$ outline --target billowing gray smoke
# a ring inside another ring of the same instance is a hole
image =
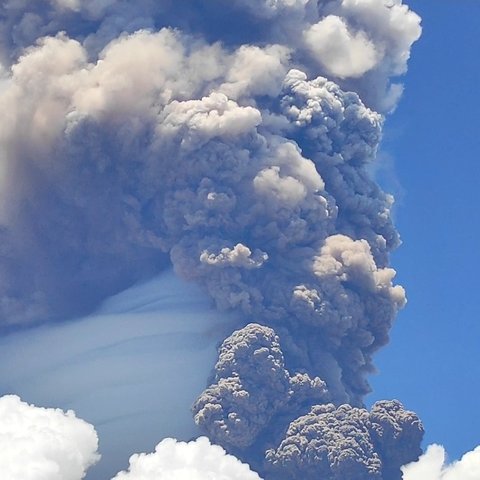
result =
[[[250,447],[257,439],[260,433],[268,429],[269,437],[278,422],[279,418],[306,408],[313,403],[323,403],[329,399],[325,383],[318,378],[311,380],[307,374],[296,374],[291,376],[285,368],[284,357],[277,337],[272,329],[256,324],[249,324],[225,340],[219,351],[219,360],[215,367],[215,383],[206,390],[194,405],[195,420],[216,442],[234,447]],[[282,417],[283,424],[287,421]]]
[[[277,449],[268,450],[266,455],[267,469],[273,479],[310,478],[319,478],[330,480],[353,479],[357,480],[388,479],[401,479],[400,466],[421,454],[419,446],[422,439],[423,431],[417,416],[413,413],[405,410],[398,401],[382,401],[374,404],[370,411],[344,404],[337,408],[332,404],[313,406],[309,413],[297,419],[289,425],[285,438],[281,442]]]
[[[406,301],[403,289],[393,284],[394,270],[388,267],[388,253],[400,243],[389,214],[394,200],[376,185],[368,171],[379,144],[384,113],[394,108],[402,87],[391,79],[405,72],[411,46],[420,34],[419,18],[398,0],[211,0],[207,1],[47,0],[9,0],[0,6],[1,57],[4,67],[0,90],[0,109],[5,114],[0,128],[1,184],[0,322],[3,330],[78,314],[92,308],[98,301],[173,264],[176,273],[203,286],[219,309],[239,311],[245,323],[222,346],[212,382],[194,405],[195,420],[214,440],[246,457],[276,478],[304,478],[318,471],[328,478],[399,478],[400,464],[417,459],[422,429],[417,417],[396,403],[380,402],[369,412],[361,408],[374,353],[387,342],[394,316]]]
[[[325,383],[318,378],[311,379],[306,373],[290,375],[285,368],[284,358],[278,338],[270,328],[256,324],[250,324],[226,338],[219,351],[219,360],[215,367],[214,383],[202,394],[193,407],[196,423],[216,442],[245,455],[264,475],[267,480],[282,479],[368,480],[375,479],[401,480],[400,467],[421,455],[420,443],[423,437],[423,427],[416,414],[406,410],[399,401],[383,401],[375,403],[370,411],[347,404],[336,406],[331,402]],[[265,452],[265,459],[259,457],[258,452]]]

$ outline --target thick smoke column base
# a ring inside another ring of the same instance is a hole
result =
[[[264,467],[266,478],[288,480],[318,478],[325,480],[401,480],[400,466],[417,459],[421,453],[420,444],[423,437],[423,426],[415,413],[407,411],[399,401],[383,401],[375,403],[370,411],[345,404],[337,407],[331,403],[326,383],[317,377],[312,380],[306,373],[291,375],[286,368],[278,337],[271,328],[257,324],[250,324],[226,338],[219,350],[219,359],[215,367],[214,383],[205,390],[193,406],[194,417],[201,430],[215,442],[243,457],[253,459],[268,448]]]
[[[381,401],[374,404],[369,413],[366,409],[343,405],[337,408],[332,404],[313,406],[309,414],[300,417],[290,424],[285,437],[277,448],[269,450],[266,455],[267,480],[287,480],[317,478],[324,480],[401,480],[400,467],[404,464],[416,460],[422,452],[420,446],[424,431],[421,423],[415,413],[405,410],[399,401]]]
[[[307,409],[310,404],[328,400],[325,383],[317,377],[312,379],[306,374],[291,375],[285,368],[283,353],[280,348],[278,337],[272,329],[258,324],[249,324],[226,339],[220,348],[219,359],[215,367],[214,383],[203,392],[193,407],[195,421],[204,432],[217,443],[232,448],[246,448],[252,446],[263,430],[275,431],[279,421],[289,412],[296,412]]]

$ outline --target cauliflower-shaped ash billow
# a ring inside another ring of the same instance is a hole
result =
[[[405,410],[401,402],[395,401],[381,401],[374,404],[370,412],[363,408],[357,408],[346,404],[336,407],[332,404],[313,406],[309,413],[294,420],[289,426],[285,436],[277,448],[267,451],[266,460],[267,480],[290,480],[310,478],[320,478],[324,480],[401,480],[400,468],[404,463],[416,460],[421,453],[420,444],[423,437],[423,426],[415,413]]]
[[[273,329],[257,324],[249,324],[226,339],[220,348],[219,359],[215,367],[214,383],[203,392],[193,406],[195,421],[212,440],[226,446],[241,448],[248,447],[254,443],[257,437],[275,418],[288,410],[299,411],[304,404],[306,412],[309,405],[327,400],[326,384],[318,378],[311,379],[307,374],[298,374],[291,376],[285,367],[283,354],[280,348],[279,340]]]

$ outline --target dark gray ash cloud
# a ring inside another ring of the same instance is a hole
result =
[[[250,324],[240,330],[235,332],[224,341],[219,351],[219,359],[215,367],[214,383],[204,391],[193,407],[196,422],[215,442],[238,448],[251,447],[261,433],[274,431],[276,424],[285,419],[289,412],[297,412],[308,407],[311,403],[323,402],[329,399],[325,383],[317,377],[312,379],[306,374],[297,373],[292,375],[285,369],[285,362],[278,338],[272,329],[256,324]]]
[[[422,430],[417,418],[394,402],[377,404],[370,414],[362,407],[375,352],[387,344],[392,323],[406,301],[403,289],[394,283],[395,271],[389,267],[389,254],[400,242],[391,219],[392,197],[382,191],[368,172],[381,139],[384,114],[393,109],[402,91],[398,76],[405,73],[411,47],[421,34],[420,18],[398,0],[312,0],[184,1],[60,0],[39,1],[9,0],[0,7],[1,62],[0,109],[6,113],[0,131],[2,163],[0,225],[0,328],[4,331],[75,316],[92,310],[99,301],[172,265],[177,274],[202,286],[219,310],[239,312],[238,329],[222,345],[211,383],[194,405],[195,420],[212,439],[261,467],[261,473],[304,477],[319,467],[330,475],[374,475],[385,480],[398,479],[400,465],[418,457]],[[335,444],[325,431],[318,440],[332,455],[299,453],[294,461],[285,452],[294,428],[301,429],[305,417],[320,425],[325,417],[336,420],[347,444],[356,444],[346,460],[331,465],[324,459],[342,457],[344,441]],[[374,423],[379,408],[390,421]],[[261,457],[268,448],[266,465]]]
[[[290,424],[285,437],[277,448],[267,451],[266,458],[268,474],[266,478],[288,479],[313,478],[319,477],[328,480],[354,479],[365,480],[386,478],[401,480],[400,466],[418,458],[421,452],[419,447],[423,434],[423,428],[417,416],[412,412],[408,411],[397,401],[382,401],[374,404],[370,412],[365,409],[343,404],[337,408],[332,404],[314,405],[309,413],[300,417]]]

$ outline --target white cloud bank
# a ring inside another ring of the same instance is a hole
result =
[[[3,480],[78,480],[84,478],[87,469],[99,459],[97,452],[98,442],[97,435],[92,425],[76,417],[73,411],[64,412],[58,409],[39,408],[21,401],[19,397],[11,395],[0,398],[0,475]]]
[[[66,412],[58,409],[36,407],[23,402],[18,396],[10,395],[0,398],[0,472],[2,480],[80,480],[84,478],[89,467],[98,461],[98,438],[93,426],[75,416],[74,412],[70,410]],[[119,472],[112,480],[261,480],[257,474],[251,471],[248,465],[242,463],[236,458],[226,453],[221,447],[212,445],[205,436],[187,443],[168,438],[157,445],[154,453],[132,455],[128,471]]]
[[[420,457],[419,461],[402,467],[403,476],[403,480],[476,480],[480,479],[480,446],[477,446],[474,450],[467,453],[459,460],[448,465],[446,462],[446,453],[444,447],[434,444],[429,446],[425,454]]]
[[[228,455],[220,446],[212,445],[206,437],[202,437],[194,441],[187,443],[177,441],[171,438],[163,440],[156,448],[154,453],[134,455],[130,458],[130,466],[128,471],[121,472],[112,480],[261,480],[257,473],[250,471],[249,466],[240,462],[235,456]]]

